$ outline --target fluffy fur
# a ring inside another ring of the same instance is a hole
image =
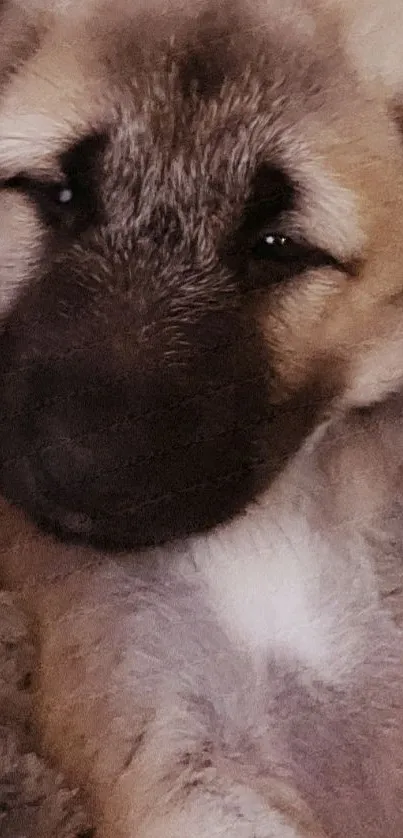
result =
[[[401,35],[385,9],[388,37],[378,36],[378,21],[358,51],[354,39],[370,7],[361,3],[353,13],[340,2],[263,2],[209,8],[208,4],[136,4],[4,3],[3,20],[10,47],[4,51],[0,116],[1,215],[0,290],[2,295],[0,473],[1,490],[43,525],[89,546],[61,545],[19,518],[4,510],[3,583],[18,590],[33,622],[40,658],[36,685],[36,713],[41,746],[85,792],[100,838],[306,838],[400,838],[403,830],[403,660],[401,630],[401,396],[402,374],[402,148],[396,117],[400,78],[391,43]],[[288,259],[252,256],[263,234],[279,233],[298,246]],[[48,183],[80,195],[79,212],[62,212]],[[93,549],[101,541],[112,547],[131,543],[131,553],[111,555]]]
[[[401,617],[401,472],[395,452],[401,450],[400,403],[393,403],[327,432],[318,448],[308,445],[268,493],[264,502],[239,520],[204,538],[145,556],[112,558],[75,547],[58,547],[17,520],[5,558],[8,585],[22,587],[38,627],[41,666],[37,674],[37,705],[45,749],[64,767],[71,781],[87,789],[100,836],[224,835],[242,836],[362,836],[399,835],[402,821],[402,637],[394,619]]]
[[[0,830],[1,838],[39,838],[91,838],[90,825],[85,815],[77,789],[68,789],[58,768],[53,767],[35,751],[35,717],[31,674],[35,671],[36,657],[30,622],[17,595],[2,592],[0,599],[1,610],[0,617]]]

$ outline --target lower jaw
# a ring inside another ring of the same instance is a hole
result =
[[[53,492],[48,485],[41,485],[41,472],[34,469],[29,457],[21,455],[17,458],[4,460],[0,467],[0,491],[7,500],[27,514],[38,528],[65,543],[76,543],[110,552],[123,552],[148,549],[209,532],[222,524],[229,522],[246,508],[267,486],[267,474],[256,478],[256,465],[251,462],[244,464],[225,478],[214,475],[214,479],[205,480],[205,490],[199,485],[195,491],[185,486],[153,498],[123,496],[109,503],[107,494],[101,504],[89,503],[84,496],[78,505],[74,497],[64,496],[55,488]]]

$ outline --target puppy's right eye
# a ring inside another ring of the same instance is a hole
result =
[[[60,225],[71,222],[72,216],[76,209],[75,193],[69,182],[62,182],[42,181],[27,175],[21,174],[2,182],[2,187],[8,190],[17,191],[25,196],[30,200],[34,202],[38,209],[46,218],[49,223]]]
[[[85,231],[92,225],[97,223],[102,216],[102,206],[98,186],[102,169],[102,156],[107,140],[105,135],[97,133],[82,137],[60,155],[57,167],[59,175],[53,178],[32,172],[22,171],[12,178],[0,180],[0,188],[17,191],[32,203],[44,221],[47,230],[59,233],[78,234]]]

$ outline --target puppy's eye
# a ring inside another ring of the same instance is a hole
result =
[[[76,209],[75,192],[71,185],[67,182],[57,182],[43,181],[24,175],[18,175],[3,182],[2,187],[8,190],[18,191],[34,202],[38,209],[46,218],[49,223],[62,223],[71,219],[71,214]]]
[[[327,252],[303,242],[294,240],[280,233],[274,232],[264,232],[251,245],[249,250],[248,265],[246,283],[249,289],[263,289],[283,282],[315,268],[334,267],[340,270],[341,266],[335,258]]]
[[[28,198],[34,201],[41,208],[59,212],[71,207],[74,202],[74,191],[69,183],[61,182],[42,181],[25,175],[18,175],[3,182],[3,188],[12,190],[24,194]]]
[[[96,198],[90,184],[83,181],[77,176],[64,178],[59,181],[42,180],[25,174],[21,174],[0,183],[0,188],[18,192],[33,204],[44,223],[48,232],[75,234],[85,231],[96,219],[98,210]]]
[[[72,188],[68,186],[60,186],[55,187],[55,194],[54,198],[58,205],[65,206],[72,203],[74,199],[74,193]]]
[[[0,189],[18,191],[24,198],[32,203],[44,224],[47,233],[56,233],[64,238],[64,234],[81,234],[100,221],[103,215],[99,184],[102,171],[102,157],[107,141],[107,135],[95,133],[83,137],[60,153],[57,163],[57,175],[52,176],[30,171],[21,171],[13,178],[0,180]]]
[[[278,261],[283,261],[289,259],[295,246],[289,238],[280,234],[274,233],[266,233],[258,239],[252,249],[252,257],[258,261],[268,259]]]

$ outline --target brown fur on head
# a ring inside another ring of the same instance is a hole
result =
[[[115,546],[158,543],[209,527],[234,515],[256,497],[335,404],[371,403],[400,384],[402,260],[399,232],[403,203],[401,142],[380,84],[363,82],[339,44],[330,43],[335,32],[310,4],[273,2],[268,27],[267,4],[202,2],[177,10],[175,3],[129,4],[91,16],[94,4],[37,4],[34,21],[22,5],[4,4],[3,30],[16,49],[4,52],[0,112],[0,218],[1,379],[0,484],[5,494],[26,508],[37,520],[66,536]]]

